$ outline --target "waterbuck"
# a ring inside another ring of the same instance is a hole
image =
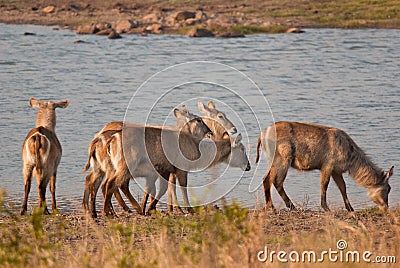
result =
[[[28,195],[30,191],[32,174],[35,176],[37,182],[39,195],[39,206],[43,208],[45,214],[49,214],[46,203],[45,195],[47,186],[50,181],[50,189],[52,196],[52,207],[53,213],[57,211],[55,195],[57,167],[59,165],[62,153],[62,149],[55,132],[56,122],[56,117],[55,108],[66,108],[69,104],[69,100],[61,102],[45,101],[41,101],[31,98],[30,105],[34,108],[38,108],[36,123],[36,127],[30,130],[23,143],[22,150],[23,172],[25,187],[25,194],[23,204],[20,212],[22,216],[27,210]]]
[[[233,123],[228,119],[224,113],[216,109],[215,105],[213,101],[209,101],[206,107],[199,99],[198,104],[199,111],[204,114],[202,117],[203,120],[213,133],[213,139],[218,140],[225,139],[229,139],[231,135],[236,134],[237,130]]]
[[[86,176],[86,180],[82,205],[85,211],[89,211],[89,197],[94,198],[93,203],[95,199],[95,196],[105,174],[107,166],[111,164],[107,153],[104,154],[104,147],[110,137],[117,132],[121,131],[124,122],[110,122],[98,133],[95,136],[90,143],[89,148],[89,158],[87,163],[83,171],[83,173],[87,171],[92,166],[92,171]],[[140,214],[141,212],[141,207],[136,201],[131,194],[129,190],[129,185],[123,185],[121,189],[132,205]],[[126,211],[130,212],[129,208],[124,201],[118,190],[116,190],[114,194],[118,202],[122,208]],[[94,195],[90,193],[95,193]]]
[[[93,217],[97,216],[95,208],[95,200],[98,188],[107,170],[113,170],[113,166],[110,164],[109,153],[105,149],[105,145],[110,138],[111,135],[117,133],[120,137],[122,134],[123,122],[111,122],[104,127],[95,137],[90,144],[89,149],[89,157],[88,162],[83,172],[87,171],[91,165],[93,169],[86,178],[85,188],[83,202],[83,207],[88,210],[89,193],[91,198],[90,202],[91,206],[90,210]],[[182,107],[183,112],[178,109],[174,109],[174,114],[177,119],[176,127],[159,127],[162,128],[167,128],[189,133],[201,137],[213,134],[210,130],[204,123],[200,117],[192,115],[187,111],[186,107]],[[132,177],[128,169],[124,168],[127,179],[119,186],[137,211],[141,214],[144,209],[148,197],[148,193],[151,192],[152,196],[155,197],[155,180],[146,180],[145,196],[142,203],[142,206],[140,207],[129,191],[129,181]],[[119,162],[120,168],[126,166],[121,144],[119,145],[120,151],[118,155],[118,160],[113,160]],[[125,210],[129,210],[119,193],[118,188],[114,193],[119,203]],[[106,212],[107,213],[115,214],[111,205]],[[168,182],[161,179],[160,184],[165,184]]]
[[[325,211],[329,211],[326,200],[326,193],[330,178],[332,177],[339,189],[343,198],[347,211],[354,211],[347,197],[345,181],[343,179],[342,173],[347,172],[358,184],[367,188],[369,197],[383,210],[388,209],[388,195],[391,188],[388,182],[393,173],[393,166],[386,172],[376,166],[356,143],[343,131],[339,129],[330,127],[307,123],[291,122],[278,122],[264,129],[258,137],[256,164],[259,160],[259,150],[261,146],[269,164],[269,169],[263,179],[263,183],[266,201],[266,208],[273,207],[271,196],[270,187],[273,184],[284,201],[287,207],[292,209],[295,207],[284,190],[283,184],[289,167],[292,167],[298,170],[320,170],[321,194],[321,206]]]
[[[246,171],[250,170],[250,164],[247,157],[244,146],[241,142],[241,134],[232,140],[226,140],[212,141],[208,139],[201,139],[189,134],[169,129],[164,129],[129,123],[124,125],[123,138],[125,160],[133,177],[144,177],[155,180],[160,174],[164,179],[168,179],[169,174],[175,173],[178,179],[183,178],[187,182],[187,174],[189,170],[203,169],[222,162],[228,163],[231,167],[239,167]],[[123,183],[124,175],[126,172],[122,166],[121,170],[118,166],[119,161],[114,161],[120,154],[121,149],[117,148],[122,143],[118,140],[119,136],[115,134],[116,139],[110,139],[108,150],[116,172],[113,176],[107,176],[107,181],[105,187],[105,197],[104,210],[107,211],[110,205],[110,199],[114,189]],[[155,209],[156,204],[160,198],[165,192],[161,188],[156,197],[150,205],[149,210]]]
[[[215,140],[230,139],[230,135],[237,133],[237,130],[233,123],[230,121],[224,113],[216,109],[216,107],[213,101],[208,102],[207,106],[204,105],[200,99],[198,105],[199,111],[203,114],[202,119],[211,130],[213,133],[211,139]],[[176,177],[171,175],[169,180],[168,195],[168,211],[171,212],[172,210],[172,203],[179,211],[179,207],[177,203],[176,190]],[[187,196],[187,177],[181,177],[179,182],[183,195]],[[216,168],[211,170],[212,177],[216,177]],[[188,205],[190,204],[185,205],[189,212],[192,213],[193,209]],[[185,106],[181,110],[185,112]]]

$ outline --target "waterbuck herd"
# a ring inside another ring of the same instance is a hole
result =
[[[116,216],[111,200],[113,194],[124,211],[131,211],[120,194],[121,190],[138,214],[146,214],[155,209],[158,201],[167,191],[169,212],[175,210],[182,213],[182,209],[178,204],[175,186],[177,179],[181,188],[184,207],[188,212],[194,213],[189,201],[187,190],[188,171],[202,170],[221,163],[247,171],[251,169],[245,147],[241,142],[241,134],[236,135],[237,129],[224,113],[217,109],[211,100],[206,106],[199,100],[198,107],[203,116],[198,116],[190,113],[185,105],[173,111],[177,121],[175,126],[155,126],[124,122],[109,122],[93,138],[88,147],[88,160],[83,172],[92,169],[86,177],[82,206],[93,217],[97,217],[95,204],[98,190],[101,184],[104,201],[102,214]],[[256,163],[260,160],[260,148],[267,159],[268,170],[263,179],[266,204],[266,209],[274,208],[271,197],[271,185],[275,187],[289,209],[295,209],[294,205],[286,193],[283,186],[289,167],[299,170],[320,170],[321,196],[321,207],[327,211],[326,192],[331,176],[338,187],[348,211],[354,211],[346,194],[346,185],[342,175],[345,171],[360,185],[367,188],[369,197],[383,210],[388,210],[389,180],[393,173],[393,166],[386,172],[375,165],[350,136],[340,129],[308,123],[292,122],[277,122],[264,129],[258,137]],[[66,108],[70,102],[39,101],[32,98],[29,105],[38,109],[36,125],[27,135],[22,145],[23,174],[25,182],[25,195],[20,215],[26,213],[32,175],[36,178],[39,195],[39,206],[48,214],[45,195],[47,186],[50,181],[50,191],[52,195],[52,213],[57,211],[55,194],[57,169],[63,152],[60,143],[55,133],[56,119],[55,108]],[[146,180],[142,204],[138,203],[129,190],[129,181],[143,176]],[[150,205],[146,211],[147,201],[150,196]],[[159,180],[158,192],[156,192],[156,184]]]

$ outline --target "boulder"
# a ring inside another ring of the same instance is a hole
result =
[[[120,34],[114,30],[111,30],[111,31],[108,36],[109,39],[117,39],[122,38]]]
[[[42,9],[42,11],[46,13],[51,13],[55,12],[55,8],[56,10],[55,6],[48,6]]]
[[[116,32],[121,33],[125,33],[129,32],[129,31],[137,26],[132,20],[128,19],[124,20],[122,20],[117,23],[115,27]]]
[[[195,18],[196,14],[195,12],[183,11],[179,12],[175,15],[175,20],[178,21],[184,21],[191,18]]]
[[[149,14],[143,17],[142,20],[143,22],[148,23],[152,23],[157,22],[159,21],[159,17],[156,14],[152,13],[153,14]]]
[[[97,24],[95,25],[98,30],[101,31],[109,29],[113,28],[112,27],[112,25],[110,23],[106,22],[97,22],[99,23],[95,23]]]
[[[162,25],[160,24],[152,24],[154,25],[150,25],[145,28],[145,32],[154,33],[154,34],[158,34],[162,33]]]
[[[110,28],[108,29],[104,29],[97,32],[96,35],[109,35],[113,30],[114,32],[114,30]]]
[[[290,28],[285,32],[288,33],[304,33],[304,31],[299,28]]]
[[[205,21],[209,18],[208,17],[204,11],[200,10],[198,10],[197,12],[196,10],[195,17],[196,20]]]
[[[99,31],[94,24],[89,24],[87,25],[82,25],[78,26],[77,30],[77,34],[94,34],[98,32]]]
[[[164,25],[172,27],[174,27],[177,23],[175,19],[175,15],[172,14],[172,15],[167,16],[164,20]]]
[[[194,18],[190,18],[186,20],[185,20],[184,24],[188,26],[194,25],[202,22]]]
[[[88,43],[82,40],[76,40],[72,43],[77,44],[84,43]]]
[[[196,29],[191,29],[188,33],[187,35],[190,37],[213,37],[214,35],[214,33],[213,32],[208,30],[204,28],[198,28]]]

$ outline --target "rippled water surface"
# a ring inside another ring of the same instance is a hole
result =
[[[240,39],[192,39],[184,36],[152,35],[145,37],[131,35],[117,41],[93,35],[81,37],[70,31],[55,30],[51,27],[0,24],[0,80],[1,84],[0,127],[0,187],[7,190],[7,200],[19,207],[22,201],[24,185],[21,172],[21,145],[30,128],[34,127],[36,111],[29,106],[29,98],[62,100],[71,99],[70,107],[57,110],[57,134],[63,146],[63,157],[58,170],[57,198],[60,208],[65,211],[79,209],[86,175],[80,173],[87,160],[87,147],[94,134],[110,121],[123,120],[124,116],[130,121],[157,124],[175,124],[170,111],[184,102],[192,111],[198,113],[197,100],[215,99],[218,108],[225,111],[243,134],[243,141],[249,150],[252,172],[243,173],[240,169],[220,167],[216,170],[189,174],[189,185],[206,187],[188,192],[193,199],[208,200],[225,195],[228,200],[235,199],[244,206],[252,208],[265,202],[261,188],[254,192],[266,170],[264,158],[258,168],[254,162],[257,139],[260,130],[276,120],[304,121],[338,127],[346,131],[363,148],[376,164],[385,169],[395,164],[395,174],[391,180],[392,190],[389,201],[391,206],[400,203],[400,180],[398,174],[400,159],[400,32],[396,30],[364,30],[308,29],[301,35],[255,35]],[[288,194],[294,202],[315,209],[319,206],[320,185],[318,172],[299,172],[290,170],[285,186]],[[357,185],[346,173],[345,177],[350,200],[356,209],[372,206],[365,188]],[[333,207],[343,207],[342,197],[332,181],[328,191],[328,203]],[[33,182],[29,203],[36,206],[37,198],[36,182]],[[131,182],[131,189],[135,196],[141,195],[136,182]],[[284,206],[280,198],[275,192],[273,198],[276,204]],[[212,174],[224,172],[223,176],[213,181]],[[73,44],[78,38],[86,43]],[[32,31],[37,35],[23,35]],[[143,186],[143,178],[137,181]],[[270,105],[272,116],[265,98]]]

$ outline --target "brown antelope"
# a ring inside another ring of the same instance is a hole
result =
[[[134,178],[143,177],[155,181],[160,174],[164,179],[168,180],[169,174],[175,173],[178,179],[183,178],[187,181],[187,173],[191,170],[208,167],[223,162],[227,163],[233,167],[239,167],[246,171],[250,170],[250,164],[247,157],[244,146],[240,143],[241,135],[232,140],[209,141],[198,138],[189,134],[169,129],[165,129],[130,123],[124,124],[123,139],[123,144],[125,159],[131,174]],[[120,186],[126,178],[126,166],[119,167],[121,151],[119,147],[121,143],[119,135],[114,134],[115,138],[109,140],[107,150],[109,151],[111,160],[114,166],[115,174],[108,176],[105,182],[105,192],[104,210],[107,214],[110,208],[110,199],[115,188]],[[151,202],[149,210],[155,209],[157,203],[166,190],[158,192],[156,198]]]
[[[62,155],[62,149],[55,132],[56,122],[56,117],[55,108],[65,108],[69,105],[69,100],[61,102],[41,101],[31,98],[30,105],[34,108],[39,108],[36,121],[36,127],[30,130],[24,141],[22,148],[23,172],[25,187],[25,194],[23,204],[21,210],[21,215],[27,211],[28,196],[30,191],[32,174],[35,176],[37,182],[39,195],[39,206],[44,209],[44,214],[49,214],[46,203],[45,195],[47,186],[50,181],[50,189],[52,196],[52,207],[53,213],[57,211],[55,195],[57,169]]]
[[[340,190],[347,211],[354,211],[347,197],[345,182],[341,173],[347,172],[358,184],[367,188],[369,196],[381,209],[386,210],[388,207],[388,195],[390,191],[389,178],[393,175],[393,166],[386,173],[374,164],[350,137],[350,136],[340,129],[313,124],[294,122],[278,122],[266,128],[258,137],[256,163],[259,159],[259,150],[260,145],[267,159],[270,164],[269,169],[263,179],[266,202],[266,208],[273,207],[271,196],[270,187],[273,184],[284,201],[287,207],[292,209],[295,207],[284,190],[283,185],[289,166],[299,170],[312,170],[316,169],[320,170],[321,193],[321,206],[325,211],[329,211],[326,200],[326,193],[330,178],[331,176]]]
[[[216,109],[216,107],[213,101],[208,102],[207,106],[204,105],[200,99],[198,102],[198,107],[200,112],[203,113],[202,119],[211,130],[213,133],[211,139],[215,140],[230,139],[230,135],[237,133],[237,130],[233,123],[230,121],[224,113]],[[169,180],[168,195],[168,211],[170,212],[173,210],[172,205],[181,212],[177,203],[176,190],[176,177],[171,175]],[[180,178],[179,183],[183,196],[187,196],[187,178],[183,177],[184,178]],[[191,214],[193,210],[188,203],[186,207]],[[191,114],[185,109],[187,108],[183,106],[182,111]],[[212,176],[215,176],[215,170],[211,170]]]
[[[119,132],[118,135],[122,135],[121,131],[123,126],[123,122],[113,122],[106,125],[95,137],[92,141],[89,147],[89,157],[88,162],[83,172],[87,171],[91,165],[93,170],[86,178],[85,190],[84,192],[83,207],[88,210],[89,193],[91,198],[90,200],[92,216],[95,217],[97,216],[95,208],[95,200],[98,188],[107,170],[112,169],[109,160],[108,152],[104,150],[106,142],[107,142],[112,134]],[[177,119],[176,127],[161,127],[179,130],[185,132],[201,137],[212,134],[209,128],[203,122],[200,117],[194,116],[187,112],[186,108],[184,106],[185,112],[175,109],[174,114]],[[140,213],[142,213],[142,208],[144,208],[148,198],[149,188],[153,198],[155,195],[155,180],[146,180],[145,196],[142,203],[142,206],[140,207],[129,191],[129,180],[132,178],[127,168],[125,168],[126,174],[124,174],[127,178],[121,186],[121,189],[127,197],[135,209]],[[119,193],[117,188],[114,193],[119,203],[125,210],[129,210]],[[126,166],[123,153],[118,155],[119,166]],[[115,214],[111,205],[106,213]],[[166,183],[162,179],[159,185]],[[119,147],[122,153],[122,142]]]
[[[83,200],[82,205],[85,211],[89,211],[89,197],[94,199],[94,196],[89,193],[97,193],[97,189],[98,189],[105,174],[107,167],[110,163],[109,159],[108,154],[103,154],[105,145],[110,137],[117,132],[122,131],[123,122],[111,122],[104,127],[100,132],[95,135],[89,146],[89,158],[87,163],[82,173],[86,172],[92,165],[92,171],[86,176],[86,180]],[[129,185],[123,185],[121,189],[132,205],[136,209],[138,213],[141,213],[141,207],[136,201],[131,194],[129,190]],[[120,206],[126,211],[130,212],[129,208],[124,201],[118,190],[116,190],[114,194]]]
[[[213,133],[213,139],[218,140],[225,139],[229,139],[231,135],[236,134],[237,130],[233,123],[228,119],[224,113],[216,109],[215,105],[213,101],[209,101],[206,107],[199,99],[198,104],[199,111],[204,114],[202,117],[203,120]]]

